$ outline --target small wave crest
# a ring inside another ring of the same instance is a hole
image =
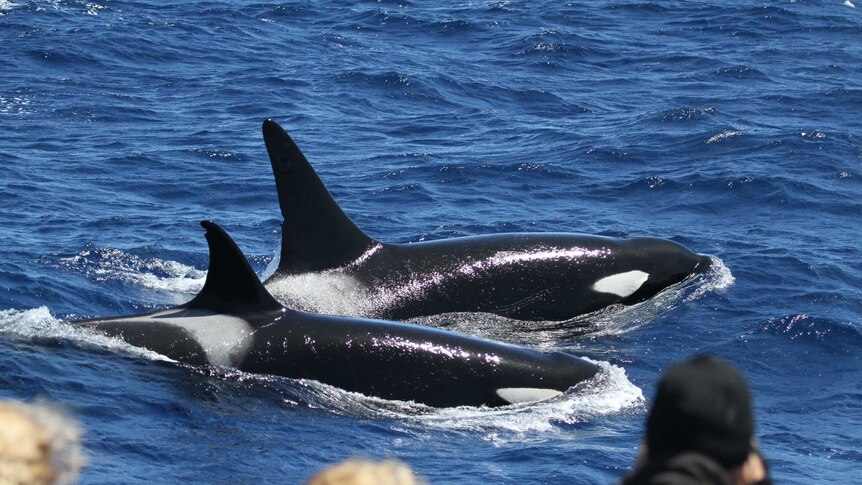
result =
[[[708,138],[706,142],[707,144],[719,142],[738,136],[743,135],[743,132],[735,130],[725,130]]]
[[[770,319],[762,328],[752,333],[762,333],[780,336],[803,345],[810,345],[823,346],[836,351],[851,353],[855,354],[862,342],[862,333],[857,328],[833,319],[802,314],[796,314]]]
[[[144,258],[116,249],[85,249],[76,255],[59,259],[58,265],[83,274],[98,281],[119,281],[151,289],[175,293],[196,294],[202,287],[206,276],[205,272],[175,261],[164,260],[157,258]]]
[[[354,277],[340,271],[331,271],[322,273],[309,273],[293,275],[267,282],[267,290],[277,299],[292,309],[308,312],[357,317],[374,315],[391,300],[384,294],[373,294],[365,289]]]
[[[494,432],[501,430],[518,434],[530,432],[548,432],[561,425],[570,425],[585,422],[595,417],[612,414],[643,405],[644,401],[643,391],[629,381],[624,369],[606,362],[594,362],[601,367],[600,373],[593,379],[576,386],[557,398],[530,404],[508,406],[501,408],[466,408],[438,409],[408,419],[422,425],[442,429],[485,432],[487,437],[495,441],[502,437]]]
[[[13,309],[0,311],[0,334],[3,334],[25,339],[61,339],[103,348],[112,351],[118,351],[143,357],[151,360],[172,361],[172,360],[160,354],[141,348],[133,346],[120,339],[103,335],[88,329],[77,327],[61,320],[54,318],[46,307],[39,307],[34,309],[24,310]]]
[[[0,115],[23,116],[33,112],[33,101],[31,96],[23,93],[17,93],[12,96],[0,96]],[[4,9],[2,0],[0,0],[0,16],[3,16],[2,12],[9,9],[8,8]]]
[[[244,394],[249,384],[268,389],[275,384],[281,388],[281,397],[286,405],[306,407],[361,419],[381,419],[396,420],[411,426],[457,431],[473,431],[485,434],[486,439],[493,441],[504,441],[525,433],[550,432],[558,428],[587,422],[597,417],[621,412],[643,406],[645,401],[642,390],[629,381],[624,369],[606,362],[594,362],[601,368],[599,374],[591,380],[578,384],[562,395],[545,401],[494,408],[476,407],[436,408],[417,403],[382,399],[344,390],[312,380],[297,380],[265,375],[253,375],[230,369],[220,369],[215,371],[211,368],[200,371],[211,377],[218,377],[229,383],[240,383]]]
[[[688,279],[663,291],[649,300],[628,307],[624,307],[619,311],[604,315],[599,315],[594,323],[598,330],[591,334],[597,336],[623,334],[639,328],[658,317],[682,305],[699,299],[710,293],[718,293],[726,291],[735,281],[731,271],[720,258],[710,255],[711,265],[707,272]]]
[[[709,270],[705,275],[701,284],[684,300],[688,302],[696,300],[708,293],[725,291],[734,284],[735,278],[730,270],[719,257],[710,256],[711,266]]]

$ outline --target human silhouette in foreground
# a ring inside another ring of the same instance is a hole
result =
[[[745,378],[727,361],[708,355],[701,355],[672,366],[665,373],[660,382],[646,424],[646,438],[634,467],[622,481],[621,485],[678,485],[713,484],[719,485],[772,484],[766,465],[758,450],[754,434],[754,419],[750,394]]]

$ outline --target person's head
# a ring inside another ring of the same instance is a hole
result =
[[[77,477],[77,472],[83,461],[80,450],[79,429],[72,421],[47,406],[6,401],[0,403],[0,474],[0,483],[9,484],[48,485],[73,482]]]
[[[674,365],[666,371],[660,382],[646,425],[647,454],[650,459],[658,459],[689,451],[699,452],[712,458],[727,469],[738,467],[746,461],[752,450],[754,423],[750,393],[745,378],[729,363],[713,356],[701,355]]]
[[[320,472],[305,484],[308,485],[419,485],[423,483],[415,477],[409,466],[394,460],[388,460],[381,462],[359,459],[351,459],[342,463],[327,468]]]

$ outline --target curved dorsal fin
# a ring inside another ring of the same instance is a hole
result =
[[[221,313],[232,313],[252,311],[269,311],[284,308],[266,290],[237,245],[221,227],[210,221],[202,221],[201,226],[206,229],[206,237],[209,246],[210,262],[205,284],[196,297],[187,304],[189,308],[203,308]]]
[[[355,260],[371,247],[375,242],[360,230],[340,208],[297,146],[285,131],[274,121],[270,119],[263,122],[263,135],[274,173],[281,211],[283,216],[281,258],[277,273],[290,274],[320,271],[339,267]]]

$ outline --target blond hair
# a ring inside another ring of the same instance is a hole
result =
[[[342,463],[328,467],[309,480],[305,485],[421,485],[425,483],[415,477],[410,467],[395,460],[387,460],[382,462],[360,459],[351,459]]]
[[[72,483],[77,479],[78,472],[84,461],[80,446],[80,430],[74,422],[46,404],[29,404],[11,401],[0,401],[0,463],[0,483],[12,485],[54,485]]]

